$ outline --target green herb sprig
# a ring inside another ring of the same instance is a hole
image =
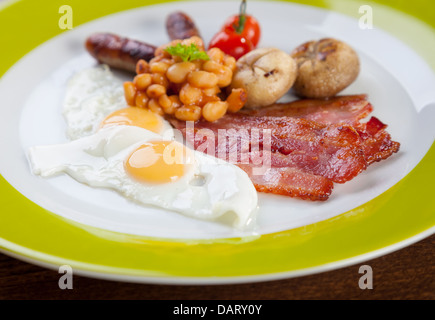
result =
[[[174,56],[179,56],[184,62],[188,61],[201,60],[208,60],[210,59],[206,52],[202,50],[199,49],[197,45],[193,43],[189,46],[178,43],[177,45],[168,47],[164,50]]]

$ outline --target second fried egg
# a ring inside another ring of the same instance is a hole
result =
[[[117,125],[127,125],[140,127],[151,131],[161,135],[167,137],[172,135],[172,128],[169,123],[160,116],[146,109],[134,107],[129,107],[125,101],[122,81],[113,74],[107,66],[100,66],[84,70],[78,73],[71,78],[68,84],[63,106],[63,113],[67,126],[66,134],[70,140],[74,140],[91,135],[95,133],[102,128]]]

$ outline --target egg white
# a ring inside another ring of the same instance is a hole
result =
[[[95,133],[99,130],[101,122],[110,114],[114,111],[128,107],[124,97],[123,85],[123,81],[115,76],[106,65],[102,65],[80,71],[69,80],[63,104],[63,115],[67,125],[66,134],[70,140],[78,139]],[[161,118],[162,124],[162,128],[159,134],[164,135],[170,134],[172,127],[167,121]]]
[[[133,178],[125,171],[124,162],[130,153],[145,142],[162,140],[161,136],[145,129],[131,126],[116,126],[102,129],[92,135],[65,144],[33,147],[29,151],[29,158],[31,167],[34,174],[44,177],[48,177],[62,173],[66,173],[76,180],[92,187],[109,188],[115,190],[127,198],[141,204],[156,206],[183,214],[190,217],[206,220],[213,220],[231,213],[235,216],[233,223],[234,227],[243,229],[255,221],[257,204],[257,193],[251,181],[245,172],[239,168],[222,160],[189,149],[192,155],[192,164],[182,177],[175,182],[165,183],[146,183]]]

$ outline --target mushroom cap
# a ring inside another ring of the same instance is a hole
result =
[[[237,67],[231,84],[229,89],[238,88],[244,88],[247,92],[247,101],[244,108],[255,108],[269,105],[275,102],[287,93],[292,86],[296,78],[297,72],[297,67],[296,63],[292,57],[286,53],[276,48],[260,48],[250,52],[242,57],[237,62]]]
[[[298,75],[293,88],[294,92],[301,96],[309,98],[325,98],[334,96],[354,82],[358,75],[360,70],[360,64],[358,56],[354,50],[344,42],[334,39],[327,38],[316,41],[311,41],[303,44],[294,50],[290,55],[296,60],[298,67]]]

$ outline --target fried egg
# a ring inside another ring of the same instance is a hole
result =
[[[29,158],[33,174],[45,177],[66,173],[76,180],[92,187],[113,189],[125,197],[140,204],[155,206],[183,214],[190,217],[207,220],[213,220],[230,216],[234,227],[242,229],[256,221],[257,195],[255,188],[246,173],[238,167],[224,161],[190,149],[179,142],[163,138],[158,134],[137,126],[120,125],[112,126],[108,125],[102,128],[94,134],[64,144],[32,147],[29,151]]]
[[[65,97],[63,105],[63,115],[65,119],[67,127],[66,131],[67,137],[71,140],[77,139],[94,134],[103,127],[118,125],[130,125],[140,127],[162,135],[170,135],[172,128],[170,124],[160,116],[148,110],[134,107],[129,107],[125,101],[123,87],[123,83],[119,78],[115,77],[108,67],[103,65],[81,71],[73,76],[68,83]]]

